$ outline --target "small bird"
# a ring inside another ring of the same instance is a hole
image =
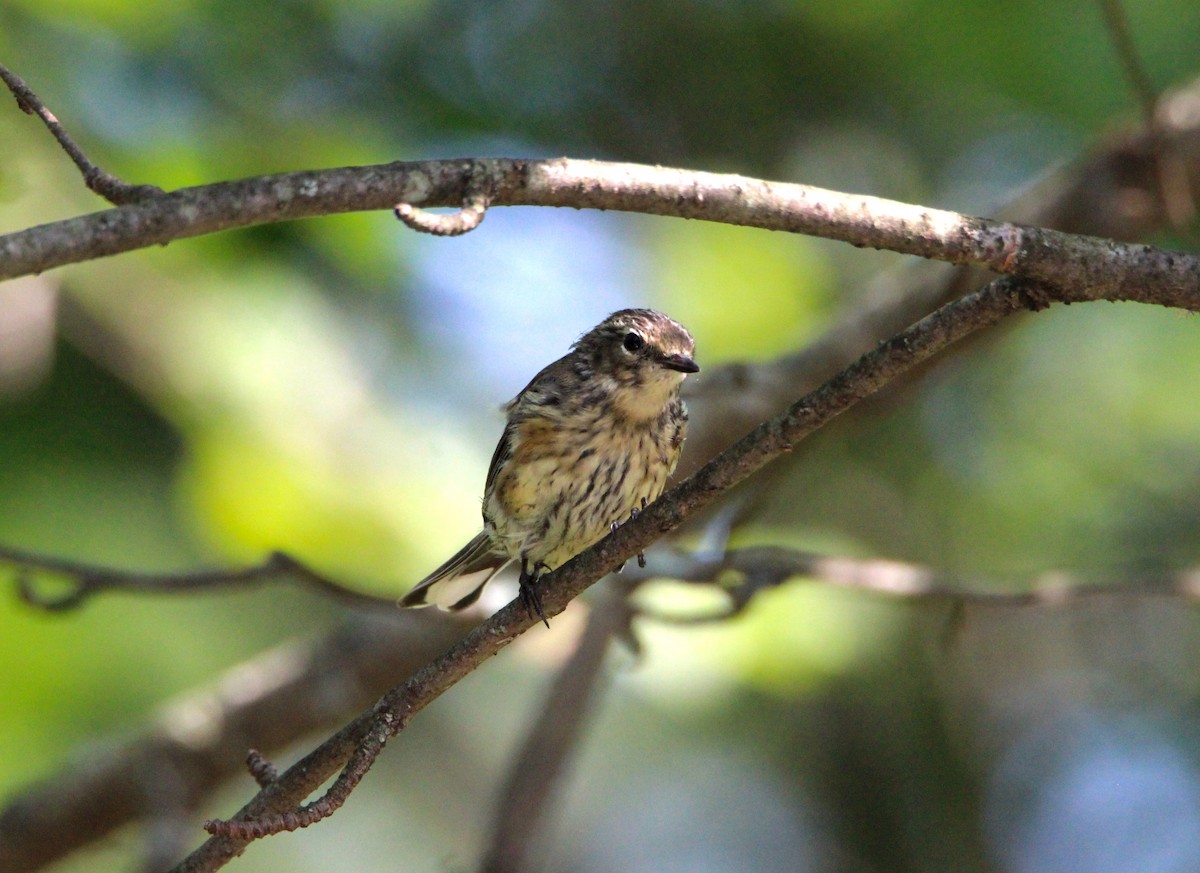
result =
[[[626,309],[614,313],[576,341],[567,354],[546,367],[505,407],[507,422],[487,472],[483,502],[483,530],[399,601],[405,608],[436,604],[443,609],[460,610],[476,602],[484,585],[510,562],[520,562],[519,593],[530,615],[547,621],[533,584],[542,573],[552,570],[591,545],[657,498],[678,462],[689,418],[679,390],[686,375],[698,372],[692,335],[681,325],[660,312],[647,309]]]

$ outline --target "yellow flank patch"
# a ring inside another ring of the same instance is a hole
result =
[[[561,450],[561,441],[556,439],[557,423],[544,419],[529,419],[518,425],[514,439],[513,460],[501,474],[495,484],[501,505],[508,514],[518,519],[529,519],[545,500],[545,484],[547,479],[560,470],[562,459],[558,457]]]
[[[528,464],[557,451],[555,435],[559,425],[546,419],[536,418],[527,420],[518,425],[513,456],[513,461],[518,464]]]

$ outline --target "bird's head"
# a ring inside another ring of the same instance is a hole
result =
[[[612,314],[576,342],[574,350],[590,359],[595,376],[611,380],[615,407],[629,418],[642,419],[657,417],[677,391],[685,376],[700,371],[694,359],[694,340],[686,328],[662,313],[647,309],[625,309]]]

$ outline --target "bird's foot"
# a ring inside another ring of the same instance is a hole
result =
[[[519,580],[519,599],[531,619],[541,620],[549,629],[548,619],[544,611],[540,596],[534,587],[540,576],[539,568],[544,569],[543,565],[539,564],[535,566],[532,572],[527,571],[525,563],[522,561],[522,568]]]

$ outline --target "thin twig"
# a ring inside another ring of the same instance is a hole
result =
[[[1139,104],[1147,130],[1154,130],[1157,126],[1157,114],[1158,94],[1146,70],[1136,46],[1129,20],[1121,0],[1099,0],[1109,34],[1119,61]]]
[[[222,587],[240,586],[285,578],[291,578],[347,604],[392,609],[396,605],[394,599],[375,596],[348,588],[310,568],[283,552],[273,552],[260,564],[244,568],[152,573],[119,570],[78,561],[43,555],[0,544],[0,564],[7,564],[15,568],[19,595],[29,605],[51,612],[75,609],[97,594],[113,591],[137,592],[143,594],[177,594]],[[64,591],[39,590],[38,580],[44,576],[51,576],[69,585]]]
[[[1190,187],[1186,166],[1162,134],[1162,127],[1159,110],[1159,93],[1151,80],[1136,46],[1131,26],[1122,0],[1099,0],[1109,34],[1121,66],[1138,102],[1147,134],[1152,144],[1158,184],[1158,198],[1171,225],[1176,228],[1186,227],[1195,214],[1195,204]]]
[[[640,581],[656,577],[719,586],[729,599],[726,608],[697,614],[676,614],[656,611],[639,604],[637,615],[672,624],[700,624],[725,620],[744,611],[759,593],[799,577],[830,587],[888,596],[910,602],[936,601],[989,606],[1058,606],[1098,597],[1174,597],[1189,601],[1200,600],[1200,567],[1158,572],[1096,573],[1053,571],[1040,573],[1029,579],[987,584],[919,565],[899,561],[826,555],[776,546],[755,546],[735,549],[713,556],[659,550],[654,565],[634,578]]]
[[[136,203],[161,196],[165,193],[161,188],[151,185],[135,185],[127,183],[93,163],[71,137],[56,117],[21,78],[0,63],[0,77],[15,97],[18,105],[25,113],[38,116],[80,171],[87,187],[92,191],[117,206]]]
[[[207,820],[202,827],[210,834],[228,839],[247,842],[269,836],[305,828],[330,816],[343,805],[377,759],[387,741],[405,725],[394,725],[391,713],[384,712],[355,749],[339,777],[326,793],[312,803],[269,817],[240,817],[229,820]],[[278,780],[277,776],[262,787],[269,790]]]
[[[489,841],[480,865],[480,873],[514,873],[526,869],[527,858],[559,786],[563,771],[577,749],[582,727],[593,709],[600,690],[604,657],[613,638],[627,634],[632,615],[627,598],[628,585],[621,585],[618,590],[610,588],[591,609],[586,627],[575,651],[561,669],[509,769],[508,777],[495,805]]]

